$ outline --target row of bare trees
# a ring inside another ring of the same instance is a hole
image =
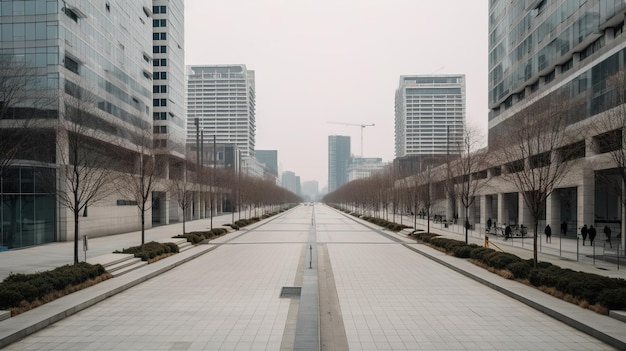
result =
[[[24,160],[31,166],[33,160],[43,162],[38,178],[47,192],[54,195],[60,205],[72,212],[74,231],[74,262],[78,264],[78,248],[81,217],[86,216],[89,208],[118,194],[137,206],[141,219],[141,245],[145,242],[146,213],[152,208],[152,195],[154,191],[163,191],[182,208],[183,224],[195,198],[200,198],[209,205],[212,217],[225,193],[240,207],[251,212],[255,208],[299,201],[298,197],[272,183],[239,174],[235,170],[215,169],[200,167],[184,159],[170,157],[166,149],[157,153],[153,146],[152,124],[131,115],[132,124],[114,119],[102,110],[101,99],[91,92],[70,81],[64,81],[61,93],[58,89],[39,90],[37,71],[24,64],[0,58],[0,96],[0,179],[7,175],[6,170]],[[49,119],[43,118],[41,111],[54,111]],[[38,156],[43,153],[49,156],[45,160]]]
[[[595,135],[592,147],[596,152],[610,155],[611,162],[606,168],[615,169],[619,175],[613,185],[622,202],[622,233],[626,232],[625,223],[626,195],[626,148],[624,144],[626,133],[626,72],[622,70],[606,79],[606,107],[602,115],[595,116],[583,129],[566,128],[579,120],[588,100],[587,96],[571,97],[568,92],[555,93],[535,101],[528,107],[517,111],[514,119],[510,119],[505,132],[490,140],[489,149],[480,147],[483,137],[474,130],[466,127],[462,141],[454,149],[459,158],[435,168],[427,167],[413,176],[393,182],[392,172],[382,173],[368,179],[351,182],[325,197],[324,201],[339,204],[345,207],[366,212],[382,209],[385,213],[387,204],[410,210],[414,215],[425,210],[428,218],[433,203],[451,196],[464,207],[466,243],[469,211],[478,193],[496,177],[500,181],[513,185],[521,196],[532,220],[534,261],[537,262],[538,225],[545,213],[547,198],[557,189],[566,183],[568,175],[576,164],[587,155],[586,146],[591,144],[579,133]]]

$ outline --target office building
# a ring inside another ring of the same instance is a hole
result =
[[[277,150],[255,150],[255,156],[258,162],[265,165],[267,169],[267,171],[275,176],[278,176],[278,154]]]
[[[328,192],[331,192],[340,187],[348,181],[348,167],[351,161],[351,138],[347,136],[332,135],[328,137]]]
[[[297,185],[298,180],[295,173],[291,171],[284,171],[281,177],[281,181],[282,187],[294,193],[295,194],[297,194],[298,188],[298,183]]]
[[[395,98],[395,157],[416,156],[437,156],[455,153],[456,145],[462,141],[466,115],[465,90],[465,75],[421,75],[401,76],[399,86],[396,91]]]
[[[196,135],[203,129],[205,138],[216,136],[217,143],[226,143],[235,144],[242,153],[242,158],[254,157],[255,145],[255,75],[253,70],[248,70],[245,65],[208,65],[204,66],[187,66],[187,143],[192,144],[196,142]],[[199,122],[198,126],[194,123],[197,118]]]
[[[307,199],[310,201],[316,201],[318,200],[320,196],[319,189],[319,185],[318,181],[306,181],[302,183],[302,195]]]
[[[152,52],[153,74],[153,118],[154,146],[158,153],[171,154],[184,158],[186,117],[184,92],[185,86],[184,73],[184,4],[183,0],[172,1],[168,0],[153,0],[152,12],[153,36],[153,48]]]
[[[15,105],[8,105],[0,120],[0,128],[9,129],[8,119],[31,119],[38,128],[30,129],[26,139],[32,143],[27,149],[24,143],[8,167],[2,172],[0,246],[13,248],[75,239],[72,211],[55,199],[54,194],[67,190],[62,171],[69,162],[69,156],[73,148],[62,142],[70,132],[86,137],[94,155],[111,154],[115,152],[133,152],[133,136],[142,130],[152,130],[153,118],[153,53],[152,43],[153,25],[152,0],[127,1],[119,0],[100,1],[92,0],[48,0],[44,1],[2,1],[0,11],[0,51],[3,61],[30,67],[36,78],[27,91],[32,99],[26,99]],[[95,236],[115,233],[138,228],[138,217],[136,207],[131,211],[112,194],[80,214],[80,232]]]
[[[384,171],[388,167],[384,162],[383,164],[382,158],[372,158],[354,157],[348,168],[348,181],[368,178],[377,173]]]
[[[612,111],[624,103],[616,99],[616,89],[608,83],[615,74],[626,69],[626,37],[624,33],[625,1],[590,0],[584,1],[558,0],[548,1],[500,0],[489,4],[489,148],[497,150],[497,139],[511,137],[515,130],[514,124],[534,107],[546,101],[558,101],[566,115],[562,133],[572,136],[567,145],[556,145],[562,148],[574,146],[582,151],[567,160],[575,165],[559,182],[558,186],[546,200],[545,222],[555,228],[564,222],[568,224],[570,236],[585,224],[601,228],[605,226],[613,227],[614,232],[626,232],[623,226],[624,210],[618,193],[610,184],[615,181],[621,184],[615,162],[610,159],[612,144],[602,144],[608,134],[622,135],[622,129],[599,130],[603,120],[610,119]],[[487,217],[496,218],[499,223],[530,223],[529,212],[521,199],[521,194],[511,185],[484,189],[479,202],[482,223]],[[487,173],[493,178],[488,184],[496,183],[498,172],[492,170]],[[558,157],[560,150],[553,150],[551,157]],[[614,145],[623,146],[623,139]]]

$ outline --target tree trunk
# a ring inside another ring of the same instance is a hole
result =
[[[144,205],[141,209],[141,243],[142,249],[145,242],[145,207]]]
[[[72,212],[74,212],[74,231],[75,235],[74,242],[74,264],[78,264],[79,263],[78,254],[78,243],[79,231],[78,233],[79,227],[79,209],[76,209]]]
[[[537,266],[538,258],[537,248],[538,246],[538,219],[534,219],[533,223],[534,227],[533,240],[533,265],[536,269]]]

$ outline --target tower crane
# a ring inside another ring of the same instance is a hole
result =
[[[334,122],[329,122],[327,123],[335,124],[353,126],[357,126],[361,128],[360,131],[360,156],[363,157],[363,130],[367,127],[371,126],[375,126],[375,124],[360,124],[352,123]]]

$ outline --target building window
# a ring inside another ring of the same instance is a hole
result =
[[[154,126],[153,129],[153,133],[156,134],[167,134],[167,126]]]
[[[72,72],[79,74],[79,66],[78,62],[69,57],[66,56],[64,60],[64,64],[65,68],[66,68]]]
[[[65,7],[64,6],[63,11],[64,13],[76,23],[79,17],[77,13],[73,10],[69,8]]]
[[[153,6],[153,13],[158,14],[163,14],[167,13],[166,8],[166,6]]]

